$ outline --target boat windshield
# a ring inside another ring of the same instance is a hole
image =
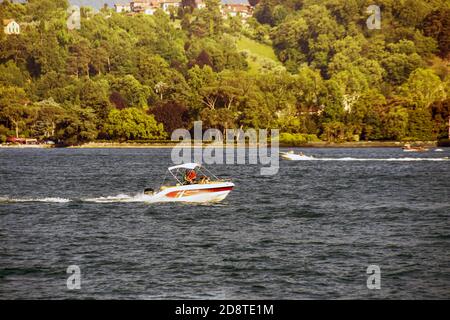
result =
[[[175,180],[177,185],[202,184],[206,184],[214,182],[221,181],[220,179],[203,166],[196,164],[186,164],[184,165],[176,166],[168,168],[168,172]],[[167,179],[167,173],[163,182],[162,187],[174,186],[174,183],[172,179]]]

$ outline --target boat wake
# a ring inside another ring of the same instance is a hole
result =
[[[52,203],[56,204],[81,203],[103,204],[116,203],[151,203],[151,196],[146,195],[142,193],[139,193],[134,195],[120,194],[113,196],[108,196],[92,198],[71,199],[56,197],[30,198],[11,197],[5,196],[0,196],[0,205],[4,204],[25,203]],[[221,205],[216,203],[214,205],[216,206]],[[212,205],[209,202],[208,205]]]
[[[298,161],[354,161],[367,162],[371,161],[398,162],[410,162],[431,161],[436,162],[445,161],[449,161],[450,159],[448,158],[355,158],[351,157],[337,158],[321,158],[309,157],[305,157],[305,158],[297,160]]]
[[[67,203],[73,201],[71,200],[66,198],[54,197],[34,198],[17,198],[11,197],[13,198],[7,197],[0,197],[0,203],[18,203],[37,202],[58,203]]]
[[[94,198],[90,198],[82,199],[82,202],[97,203],[131,203],[144,202],[148,202],[151,197],[141,193],[134,195],[121,194],[114,196],[110,196]]]
[[[149,200],[149,196],[147,196],[142,193],[134,195],[119,194],[115,196],[111,196],[92,198],[72,199],[57,197],[30,198],[10,197],[4,197],[0,196],[0,204],[5,203],[69,203],[75,203],[79,202],[86,203],[129,203],[146,202]]]

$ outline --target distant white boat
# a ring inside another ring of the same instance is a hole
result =
[[[302,153],[298,154],[297,154],[292,151],[288,151],[290,152],[280,152],[281,159],[293,161],[310,160],[315,159],[315,158],[311,156],[307,156]]]
[[[418,146],[416,147],[410,146],[412,145],[408,143],[403,147],[403,151],[406,152],[426,152],[430,150],[422,146]]]
[[[438,152],[444,152],[444,150],[442,149],[436,149],[433,151]]]

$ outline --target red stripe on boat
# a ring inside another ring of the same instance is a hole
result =
[[[219,188],[203,189],[191,190],[177,191],[171,192],[166,195],[166,197],[172,198],[176,198],[180,196],[181,193],[183,198],[184,197],[185,197],[197,195],[204,193],[221,192],[227,191],[231,191],[234,187],[223,187]]]

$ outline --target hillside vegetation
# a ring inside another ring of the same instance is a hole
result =
[[[118,14],[106,8],[95,14],[89,7],[81,9],[81,29],[69,31],[67,27],[67,0],[30,0],[24,4],[0,2],[0,19],[15,19],[22,26],[20,35],[0,34],[0,142],[11,136],[32,137],[57,141],[67,144],[77,144],[97,140],[161,140],[170,138],[172,131],[178,128],[191,129],[194,121],[202,119],[204,128],[280,128],[286,137],[315,141],[319,138],[328,141],[385,140],[432,140],[447,137],[450,100],[450,4],[448,0],[377,0],[382,10],[381,30],[370,30],[365,23],[371,14],[366,12],[372,1],[360,0],[250,0],[256,6],[254,16],[245,23],[238,17],[222,19],[219,0],[206,0],[207,9],[199,10],[192,7],[192,1],[183,1],[183,7],[169,15],[161,11],[152,16]]]

